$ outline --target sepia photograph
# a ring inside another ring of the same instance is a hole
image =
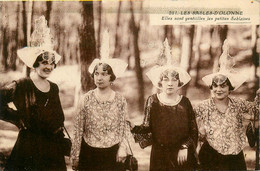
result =
[[[146,171],[169,170],[259,170],[259,79],[260,71],[259,64],[260,42],[259,13],[259,0],[245,1],[246,5],[238,3],[231,8],[231,3],[203,6],[204,0],[198,3],[193,0],[168,0],[162,3],[156,0],[106,0],[102,1],[0,1],[0,62],[0,170],[114,170]]]

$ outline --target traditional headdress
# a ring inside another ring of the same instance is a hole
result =
[[[122,60],[113,58],[115,59],[109,57],[109,34],[107,30],[103,33],[103,35],[102,42],[100,50],[100,53],[101,59],[97,59],[97,58],[94,60],[93,61],[89,67],[88,71],[93,74],[95,66],[100,63],[105,63],[109,65],[112,69],[114,74],[115,74],[116,78],[122,77],[124,72],[126,69],[128,65],[127,63]]]
[[[30,45],[27,47],[22,48],[17,51],[18,56],[28,67],[33,68],[33,65],[36,60],[38,56],[46,52],[49,52],[55,55],[51,57],[54,58],[56,65],[58,62],[61,58],[62,57],[53,50],[54,46],[54,42],[52,36],[50,32],[50,30],[47,25],[47,22],[44,16],[41,16],[41,17],[35,20],[35,29],[32,34],[31,36]]]
[[[235,64],[235,58],[230,56],[229,53],[229,47],[228,42],[229,41],[225,40],[222,49],[223,47],[223,52],[219,60],[219,71],[215,73],[213,73],[203,77],[202,79],[209,87],[212,85],[213,81],[217,84],[219,85],[224,83],[227,79],[228,78],[231,84],[234,88],[234,90],[235,90],[241,86],[247,79],[247,76],[234,70],[233,68]]]
[[[160,89],[159,85],[158,84],[160,81],[160,77],[163,72],[170,69],[176,71],[179,75],[180,82],[184,83],[180,86],[180,88],[187,84],[191,79],[190,75],[183,69],[182,68],[178,66],[178,62],[176,58],[173,57],[171,51],[167,38],[166,38],[163,44],[163,47],[157,61],[157,65],[151,68],[146,74],[151,81],[154,86]]]

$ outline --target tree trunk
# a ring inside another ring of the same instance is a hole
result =
[[[257,52],[257,42],[259,38],[257,35],[257,31],[259,30],[259,25],[256,26],[252,25],[252,34],[251,38],[252,54],[252,60],[255,67],[255,76],[257,79],[257,68],[259,65],[259,54]]]
[[[228,30],[228,26],[226,25],[222,26],[218,26],[217,28],[218,29],[217,31],[219,32],[217,32],[220,39],[220,45],[218,46],[216,54],[214,56],[213,72],[214,72],[218,71],[219,65],[219,56],[221,55],[222,51],[222,46],[224,42],[224,41],[227,37]]]
[[[194,31],[195,27],[196,26],[192,25],[187,27],[185,27],[184,32],[182,43],[182,50],[181,63],[181,67],[184,68],[189,74],[191,67],[191,61],[192,57],[193,45]],[[188,85],[187,85],[182,88],[182,94],[185,96],[187,92]]]
[[[5,72],[8,68],[7,60],[8,58],[8,40],[9,40],[8,36],[9,36],[8,32],[9,28],[8,30],[9,24],[8,13],[7,9],[8,11],[7,5],[3,3],[1,7],[0,5],[1,15],[2,15],[0,29],[1,27],[1,33],[2,33],[0,37],[1,37],[1,41],[2,47],[0,47],[0,49],[2,53],[0,57],[3,57],[1,58],[1,63]]]
[[[213,61],[214,58],[212,46],[213,37],[214,29],[214,25],[212,28],[211,26],[209,31],[210,35],[210,44],[209,42],[210,46],[209,50],[210,60],[211,58],[209,65],[210,66],[212,66],[214,62]]]
[[[83,20],[82,27],[80,31],[80,52],[81,80],[81,88],[83,92],[86,92],[94,88],[94,83],[90,73],[88,72],[88,68],[91,63],[96,57],[96,47],[94,29],[93,5],[93,2],[90,1],[88,2],[82,2],[83,9],[82,14]]]
[[[129,70],[133,70],[133,68],[131,64],[131,38],[128,33],[128,38],[126,46],[126,49],[129,49],[129,52],[127,54],[127,62],[128,64],[127,69]],[[131,25],[131,22],[130,23]]]
[[[23,18],[23,30],[24,36],[23,47],[27,46],[27,25],[26,10],[26,2],[24,1],[22,2],[23,6],[22,14]]]
[[[199,24],[196,28],[196,33],[195,37],[196,36],[194,49],[195,65],[195,69],[196,73],[195,78],[195,86],[197,87],[199,84],[198,83],[200,76],[199,78],[200,62],[200,57],[201,59],[200,50],[200,45],[202,34],[202,26],[200,25]]]
[[[11,36],[10,41],[15,43],[11,43],[11,52],[10,59],[9,68],[10,68],[14,71],[16,70],[16,66],[17,52],[17,30],[13,30]]]
[[[67,49],[67,42],[69,41],[68,38],[69,40],[68,33],[66,32],[63,33],[64,36],[63,37],[62,45],[63,49],[62,47],[63,51],[63,57],[62,60],[63,58],[62,63],[63,64],[69,63],[68,55],[69,49]]]
[[[46,8],[47,6],[46,14],[46,18],[48,26],[50,26],[50,15],[52,8],[52,1],[46,1]]]
[[[255,26],[251,26],[253,27],[252,30],[252,37],[251,35],[252,39],[252,59],[254,66],[254,70],[255,80],[254,93],[259,89],[259,76],[257,74],[257,67],[259,67],[259,53],[257,53],[257,45],[260,39],[258,35],[257,36],[257,32],[259,29],[259,25]],[[257,165],[258,162],[258,166],[259,165],[259,161],[255,164]],[[255,94],[254,94],[255,97],[256,94]]]
[[[173,27],[169,25],[165,25],[164,28],[164,37],[162,41],[166,40],[164,39],[167,38],[170,46],[171,48],[173,46],[173,42],[174,36],[172,32],[173,28]]]
[[[56,30],[56,35],[57,45],[57,49],[56,49],[58,54],[62,55],[61,54],[61,48],[60,50],[61,42],[61,30],[59,24],[54,23],[54,27]],[[56,17],[55,20],[57,19]]]
[[[27,46],[30,46],[30,42],[31,30],[32,22],[31,18],[32,19],[33,1],[28,1],[28,8],[27,17],[27,21],[26,25],[27,23],[26,29],[27,29],[26,33],[27,39],[26,38],[27,42]],[[26,76],[29,76],[30,74],[30,69],[31,68],[27,67],[26,72]]]
[[[114,53],[113,57],[116,58],[120,56],[121,50],[119,37],[119,33],[120,21],[121,7],[122,1],[119,1],[119,4],[117,14],[117,21],[116,26],[115,41],[115,46]]]
[[[23,19],[23,30],[24,36],[23,47],[27,47],[25,46],[29,45],[28,42],[28,34],[30,34],[26,31],[28,31],[27,26],[28,26],[26,12],[26,4],[28,4],[24,1],[22,2],[23,4],[23,9],[22,13]],[[30,68],[26,66],[24,67],[26,67],[26,71],[25,76],[28,77],[29,77],[30,73]]]
[[[20,2],[17,2],[17,13],[16,22],[17,22],[16,26],[16,30],[14,32],[14,38],[15,44],[12,49],[12,54],[10,62],[10,66],[12,70],[16,71],[16,66],[17,54],[17,50],[19,45],[18,41],[19,43],[19,26],[20,16],[19,18],[20,12]]]
[[[6,72],[8,68],[8,64],[7,61],[9,53],[8,52],[8,42],[9,38],[8,31],[8,26],[9,25],[3,27],[3,58],[2,63],[4,67],[4,69]]]
[[[219,34],[222,45],[221,44],[221,48],[222,50],[222,46],[224,42],[227,37],[228,30],[228,26],[226,25],[222,26],[220,26],[219,29]]]
[[[34,28],[34,2],[32,2],[31,7],[31,22],[32,20],[31,24],[32,22],[31,27],[31,34],[33,32]],[[48,20],[47,19],[47,21],[48,21]]]
[[[168,38],[169,43],[171,46],[172,47],[173,46],[173,42],[174,38],[173,29],[174,29],[172,25],[168,26],[168,36],[169,40]]]
[[[133,7],[133,2],[131,1],[129,1],[130,5],[131,17],[131,25],[130,27],[132,31],[133,37],[134,52],[135,56],[135,69],[138,81],[138,90],[139,98],[138,103],[139,101],[139,106],[138,106],[140,111],[143,111],[144,103],[144,86],[143,77],[142,73],[143,73],[142,69],[140,65],[140,52],[138,42],[139,32],[139,28],[140,27],[136,26],[134,14]]]
[[[165,40],[166,37],[168,40],[168,25],[165,25],[163,26],[164,30],[164,36],[162,42]]]
[[[101,36],[102,20],[102,1],[101,1],[99,2],[98,3],[98,25],[97,40],[97,50],[96,54],[99,58],[100,56],[100,52],[101,40]]]
[[[71,59],[71,52],[70,43],[69,38],[70,40],[72,30],[69,30],[67,33],[67,38],[65,43],[64,41],[65,45],[66,51],[67,64],[72,64],[73,61]]]

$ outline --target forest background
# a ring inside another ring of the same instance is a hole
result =
[[[252,101],[259,86],[259,54],[260,48],[259,25],[173,25],[153,26],[149,24],[149,14],[152,10],[147,7],[146,1],[78,2],[24,1],[22,2],[0,2],[1,25],[0,42],[0,86],[4,86],[13,80],[30,75],[33,71],[25,67],[17,56],[17,49],[23,48],[29,44],[30,36],[34,29],[33,21],[43,14],[46,18],[55,42],[55,50],[63,57],[49,79],[58,84],[60,91],[60,96],[66,119],[65,124],[71,135],[73,135],[73,125],[78,97],[83,93],[93,88],[94,84],[87,70],[93,59],[100,56],[99,51],[104,30],[108,29],[110,37],[110,57],[122,59],[129,64],[123,78],[117,79],[112,88],[125,96],[128,104],[128,117],[134,124],[142,124],[145,99],[156,91],[145,74],[156,62],[161,52],[162,42],[167,38],[172,49],[172,55],[179,60],[180,65],[192,76],[192,81],[182,89],[180,93],[188,97],[194,106],[202,100],[210,97],[210,91],[202,81],[202,77],[217,70],[219,57],[222,52],[222,44],[226,38],[231,46],[229,52],[236,60],[235,68],[248,75],[248,81],[230,95]],[[3,168],[17,137],[18,129],[14,126],[0,120],[0,169]],[[136,144],[132,143],[134,154],[139,162],[139,170],[149,170],[150,147],[143,150]],[[248,169],[253,169],[255,164],[255,148],[246,147],[245,154]],[[71,169],[69,158],[65,158],[69,169]]]

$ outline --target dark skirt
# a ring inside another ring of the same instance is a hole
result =
[[[40,171],[43,170],[66,170],[66,165],[64,157],[61,151],[62,150],[57,142],[56,137],[51,136],[47,136],[35,133],[28,130],[20,130],[17,140],[9,158],[6,165],[5,170],[29,170],[27,171],[34,170]]]
[[[197,162],[194,154],[194,150],[191,148],[188,149],[188,156],[187,160],[184,164],[180,165],[178,164],[177,159],[178,152],[180,148],[179,145],[176,149],[176,146],[167,146],[160,144],[153,144],[152,146],[150,164],[150,170],[153,171],[160,171],[179,170],[186,170],[184,171],[191,170],[195,170],[197,165]]]
[[[79,170],[112,170],[122,170],[122,164],[116,162],[116,158],[117,152],[119,148],[119,144],[117,144],[109,148],[96,148],[89,146],[82,138],[81,149],[79,159]]]
[[[219,153],[208,144],[208,142],[205,142],[202,146],[199,154],[199,158],[201,166],[200,165],[201,170],[244,170],[242,171],[247,170],[245,161],[243,151],[236,155],[223,155]]]

